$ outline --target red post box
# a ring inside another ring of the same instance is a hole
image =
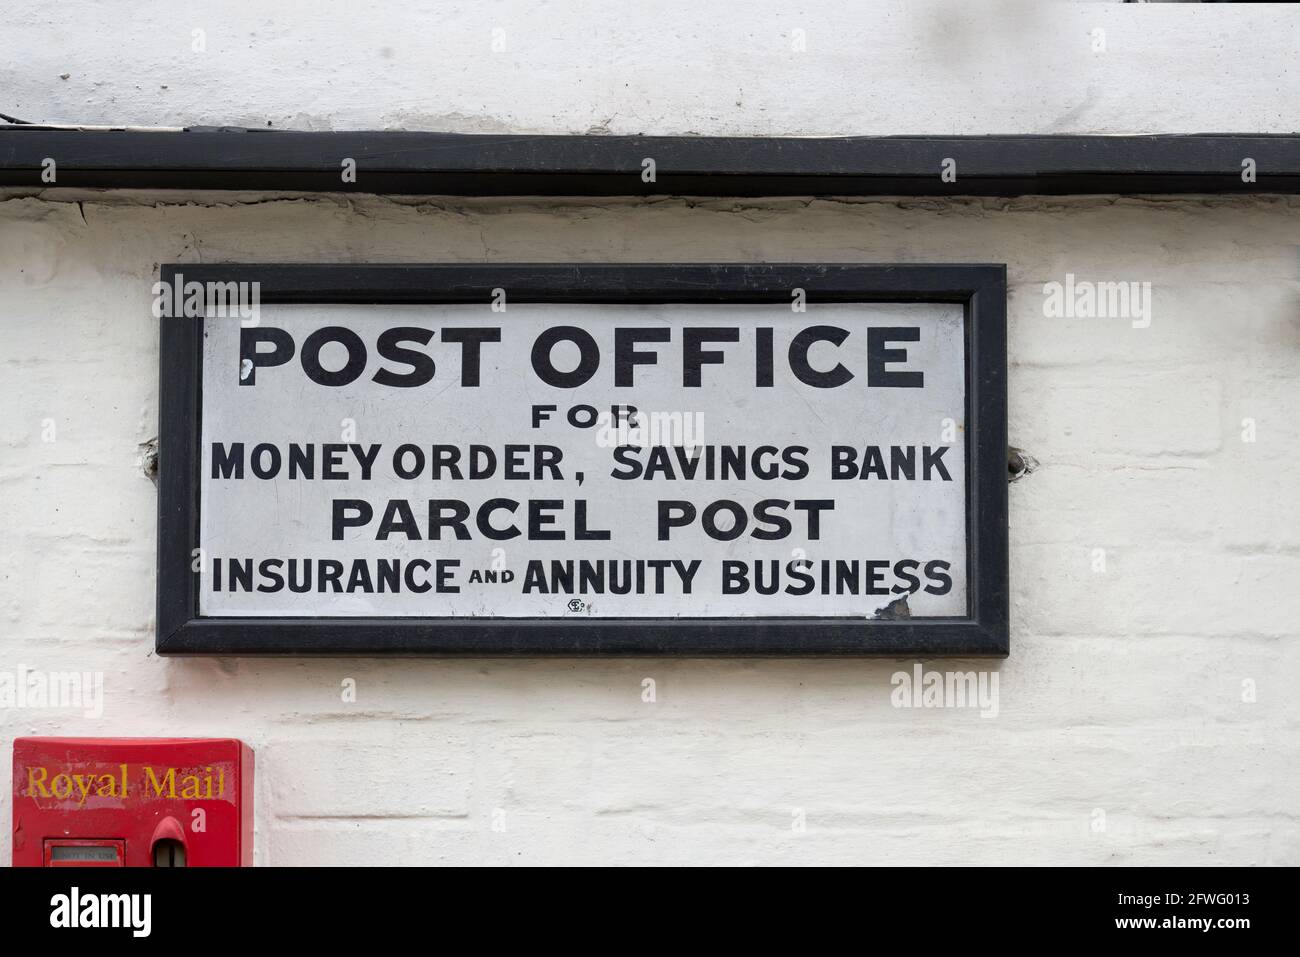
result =
[[[130,738],[18,738],[13,745],[13,827],[12,862],[14,866],[251,866],[253,850],[253,754],[249,746],[233,739]]]

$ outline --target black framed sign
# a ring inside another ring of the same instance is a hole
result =
[[[968,264],[220,265],[164,265],[154,294],[161,332],[157,651],[163,654],[758,655],[1006,655],[1008,647],[1005,266]]]

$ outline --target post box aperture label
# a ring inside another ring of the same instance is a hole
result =
[[[801,313],[779,303],[569,304],[510,303],[503,313],[484,305],[262,305],[256,326],[212,317],[203,324],[199,485],[199,616],[493,618],[796,618],[962,617],[968,612],[965,311],[960,303],[812,303]]]

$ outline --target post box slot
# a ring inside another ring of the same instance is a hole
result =
[[[179,841],[172,839],[159,839],[154,846],[154,854],[153,858],[155,867],[187,867],[185,846]]]

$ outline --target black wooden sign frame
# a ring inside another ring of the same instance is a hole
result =
[[[482,618],[200,617],[199,574],[193,570],[199,542],[202,318],[160,319],[160,446],[156,648],[159,654],[264,655],[877,656],[1005,656],[1009,650],[1006,400],[1006,266],[983,264],[678,264],[410,265],[174,264],[161,267],[161,280],[169,285],[180,272],[186,282],[259,282],[262,303],[489,303],[495,289],[506,289],[509,302],[586,303],[671,303],[790,302],[792,289],[804,288],[808,302],[955,302],[965,305],[968,616],[883,620],[840,617],[718,618]]]

